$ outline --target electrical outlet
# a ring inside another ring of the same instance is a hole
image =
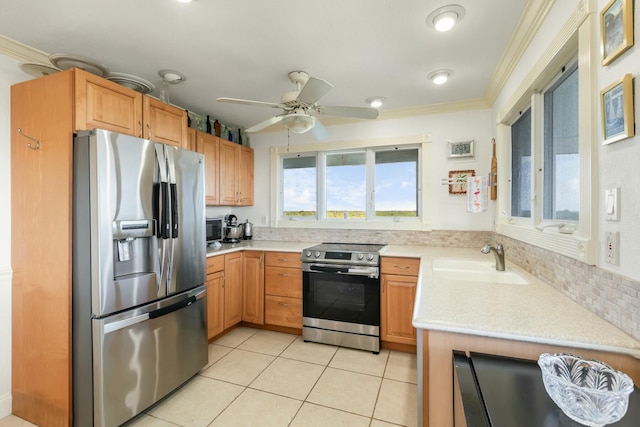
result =
[[[619,260],[620,232],[605,232],[605,262],[609,264],[615,265],[619,265]]]

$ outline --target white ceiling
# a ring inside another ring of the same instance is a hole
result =
[[[129,73],[150,81],[156,85],[155,96],[159,94],[161,80],[157,73],[161,69],[175,69],[187,75],[187,81],[170,88],[171,102],[192,111],[208,114],[230,125],[248,127],[277,113],[274,109],[218,103],[215,99],[223,96],[279,103],[281,93],[295,89],[286,76],[289,71],[302,70],[332,83],[335,87],[319,103],[327,105],[365,106],[365,98],[379,95],[387,99],[381,113],[446,103],[483,100],[496,71],[528,0],[198,0],[186,5],[173,0],[19,0],[4,3],[0,19],[0,34],[48,54],[65,53],[87,56],[105,64],[111,71]],[[467,10],[464,18],[451,32],[439,33],[425,24],[427,15],[435,9],[455,2]],[[455,73],[446,85],[436,86],[427,81],[426,75],[437,69],[450,69]]]

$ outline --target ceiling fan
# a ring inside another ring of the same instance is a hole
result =
[[[314,136],[318,139],[325,139],[328,135],[327,130],[314,115],[325,115],[367,119],[375,119],[378,115],[378,110],[374,108],[318,105],[318,101],[333,88],[332,84],[322,79],[314,77],[303,71],[293,71],[288,74],[289,79],[296,85],[297,90],[284,93],[281,98],[280,103],[274,103],[223,97],[218,98],[217,101],[221,102],[277,108],[281,108],[284,112],[245,129],[246,133],[257,132],[282,121],[286,128],[295,133],[304,133],[313,129]]]

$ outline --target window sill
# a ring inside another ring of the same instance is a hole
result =
[[[532,227],[514,224],[500,223],[497,228],[497,233],[562,255],[572,258],[590,265],[595,265],[595,253],[594,248],[595,243],[592,239],[581,236],[577,232],[573,234],[563,234],[552,229],[548,229],[541,231]]]
[[[325,220],[321,221],[315,220],[291,219],[279,219],[272,226],[280,228],[304,228],[327,229],[348,229],[371,230],[396,230],[419,231],[432,231],[431,224],[422,222],[418,219],[405,219],[381,221],[345,220]]]

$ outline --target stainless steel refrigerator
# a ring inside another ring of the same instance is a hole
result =
[[[204,197],[204,159],[201,154],[171,146],[103,130],[82,131],[74,138],[73,181],[73,266],[72,309],[73,419],[74,426],[117,427],[147,409],[195,375],[207,363],[205,202]]]

